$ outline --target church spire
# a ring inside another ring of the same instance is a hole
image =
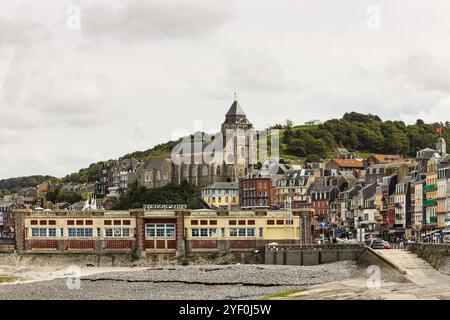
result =
[[[225,121],[222,125],[222,133],[226,134],[225,133],[227,129],[232,129],[234,130],[238,129],[242,129],[246,130],[252,128],[252,124],[248,121],[247,117],[240,105],[237,99],[236,92],[235,94],[235,99],[232,104],[225,116]]]
[[[235,99],[229,110],[226,114],[226,116],[246,116],[246,115],[239,104],[235,92]]]

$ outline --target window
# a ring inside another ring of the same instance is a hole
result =
[[[191,225],[198,225],[198,220],[191,220]]]
[[[229,220],[229,225],[236,225],[236,220]]]
[[[93,235],[93,230],[90,228],[69,228],[68,231],[68,236],[71,237],[92,237]]]
[[[112,221],[110,220],[104,220],[104,225],[111,225],[112,223]]]
[[[76,235],[76,229],[72,228],[69,228],[68,231],[68,236],[71,237],[75,237]]]
[[[32,237],[56,237],[56,229],[54,228],[32,228]]]
[[[263,228],[259,228],[259,237],[263,237]]]
[[[192,237],[217,237],[217,229],[213,228],[204,228],[198,229],[200,228],[193,228],[195,229],[191,229],[191,233]]]
[[[175,224],[146,224],[146,236],[149,237],[164,237],[171,238],[175,237]]]
[[[243,237],[254,237],[255,235],[255,229],[253,228],[234,228],[230,229],[230,237],[238,237],[236,236]],[[260,230],[262,229],[261,227]]]
[[[274,225],[274,220],[267,220],[267,224],[270,225]]]
[[[105,237],[129,237],[131,234],[131,229],[129,228],[106,228],[105,231]]]

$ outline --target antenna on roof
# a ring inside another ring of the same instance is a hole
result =
[[[237,101],[237,94],[238,93],[234,92],[234,100]]]

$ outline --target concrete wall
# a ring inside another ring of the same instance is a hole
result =
[[[317,246],[307,246],[303,248],[299,247],[296,250],[295,245],[285,251],[281,245],[278,250],[273,250],[266,246],[265,255],[265,264],[286,265],[315,265],[346,260],[356,260],[363,251],[363,247],[354,246],[354,248],[346,247],[338,248],[340,247],[321,248]]]

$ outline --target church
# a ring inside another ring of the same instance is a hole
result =
[[[154,158],[144,163],[137,168],[136,173],[138,184],[150,188],[162,187],[170,183],[180,184],[184,181],[194,185],[205,186],[210,185],[216,182],[237,182],[239,177],[243,176],[250,172],[253,168],[253,164],[250,160],[250,148],[251,138],[246,132],[253,129],[252,123],[248,120],[246,115],[236,97],[225,116],[225,120],[222,124],[220,134],[223,148],[220,157],[222,161],[212,161],[208,163],[203,160],[203,155],[211,144],[209,143],[201,142],[200,154],[194,153],[194,143],[190,143],[186,148],[186,143],[181,143],[177,148],[181,150],[191,150],[187,158],[185,153],[182,161],[174,161],[174,156],[171,158]],[[195,158],[202,161],[191,161]],[[177,154],[180,151],[173,151]],[[185,161],[188,157],[190,161]]]

